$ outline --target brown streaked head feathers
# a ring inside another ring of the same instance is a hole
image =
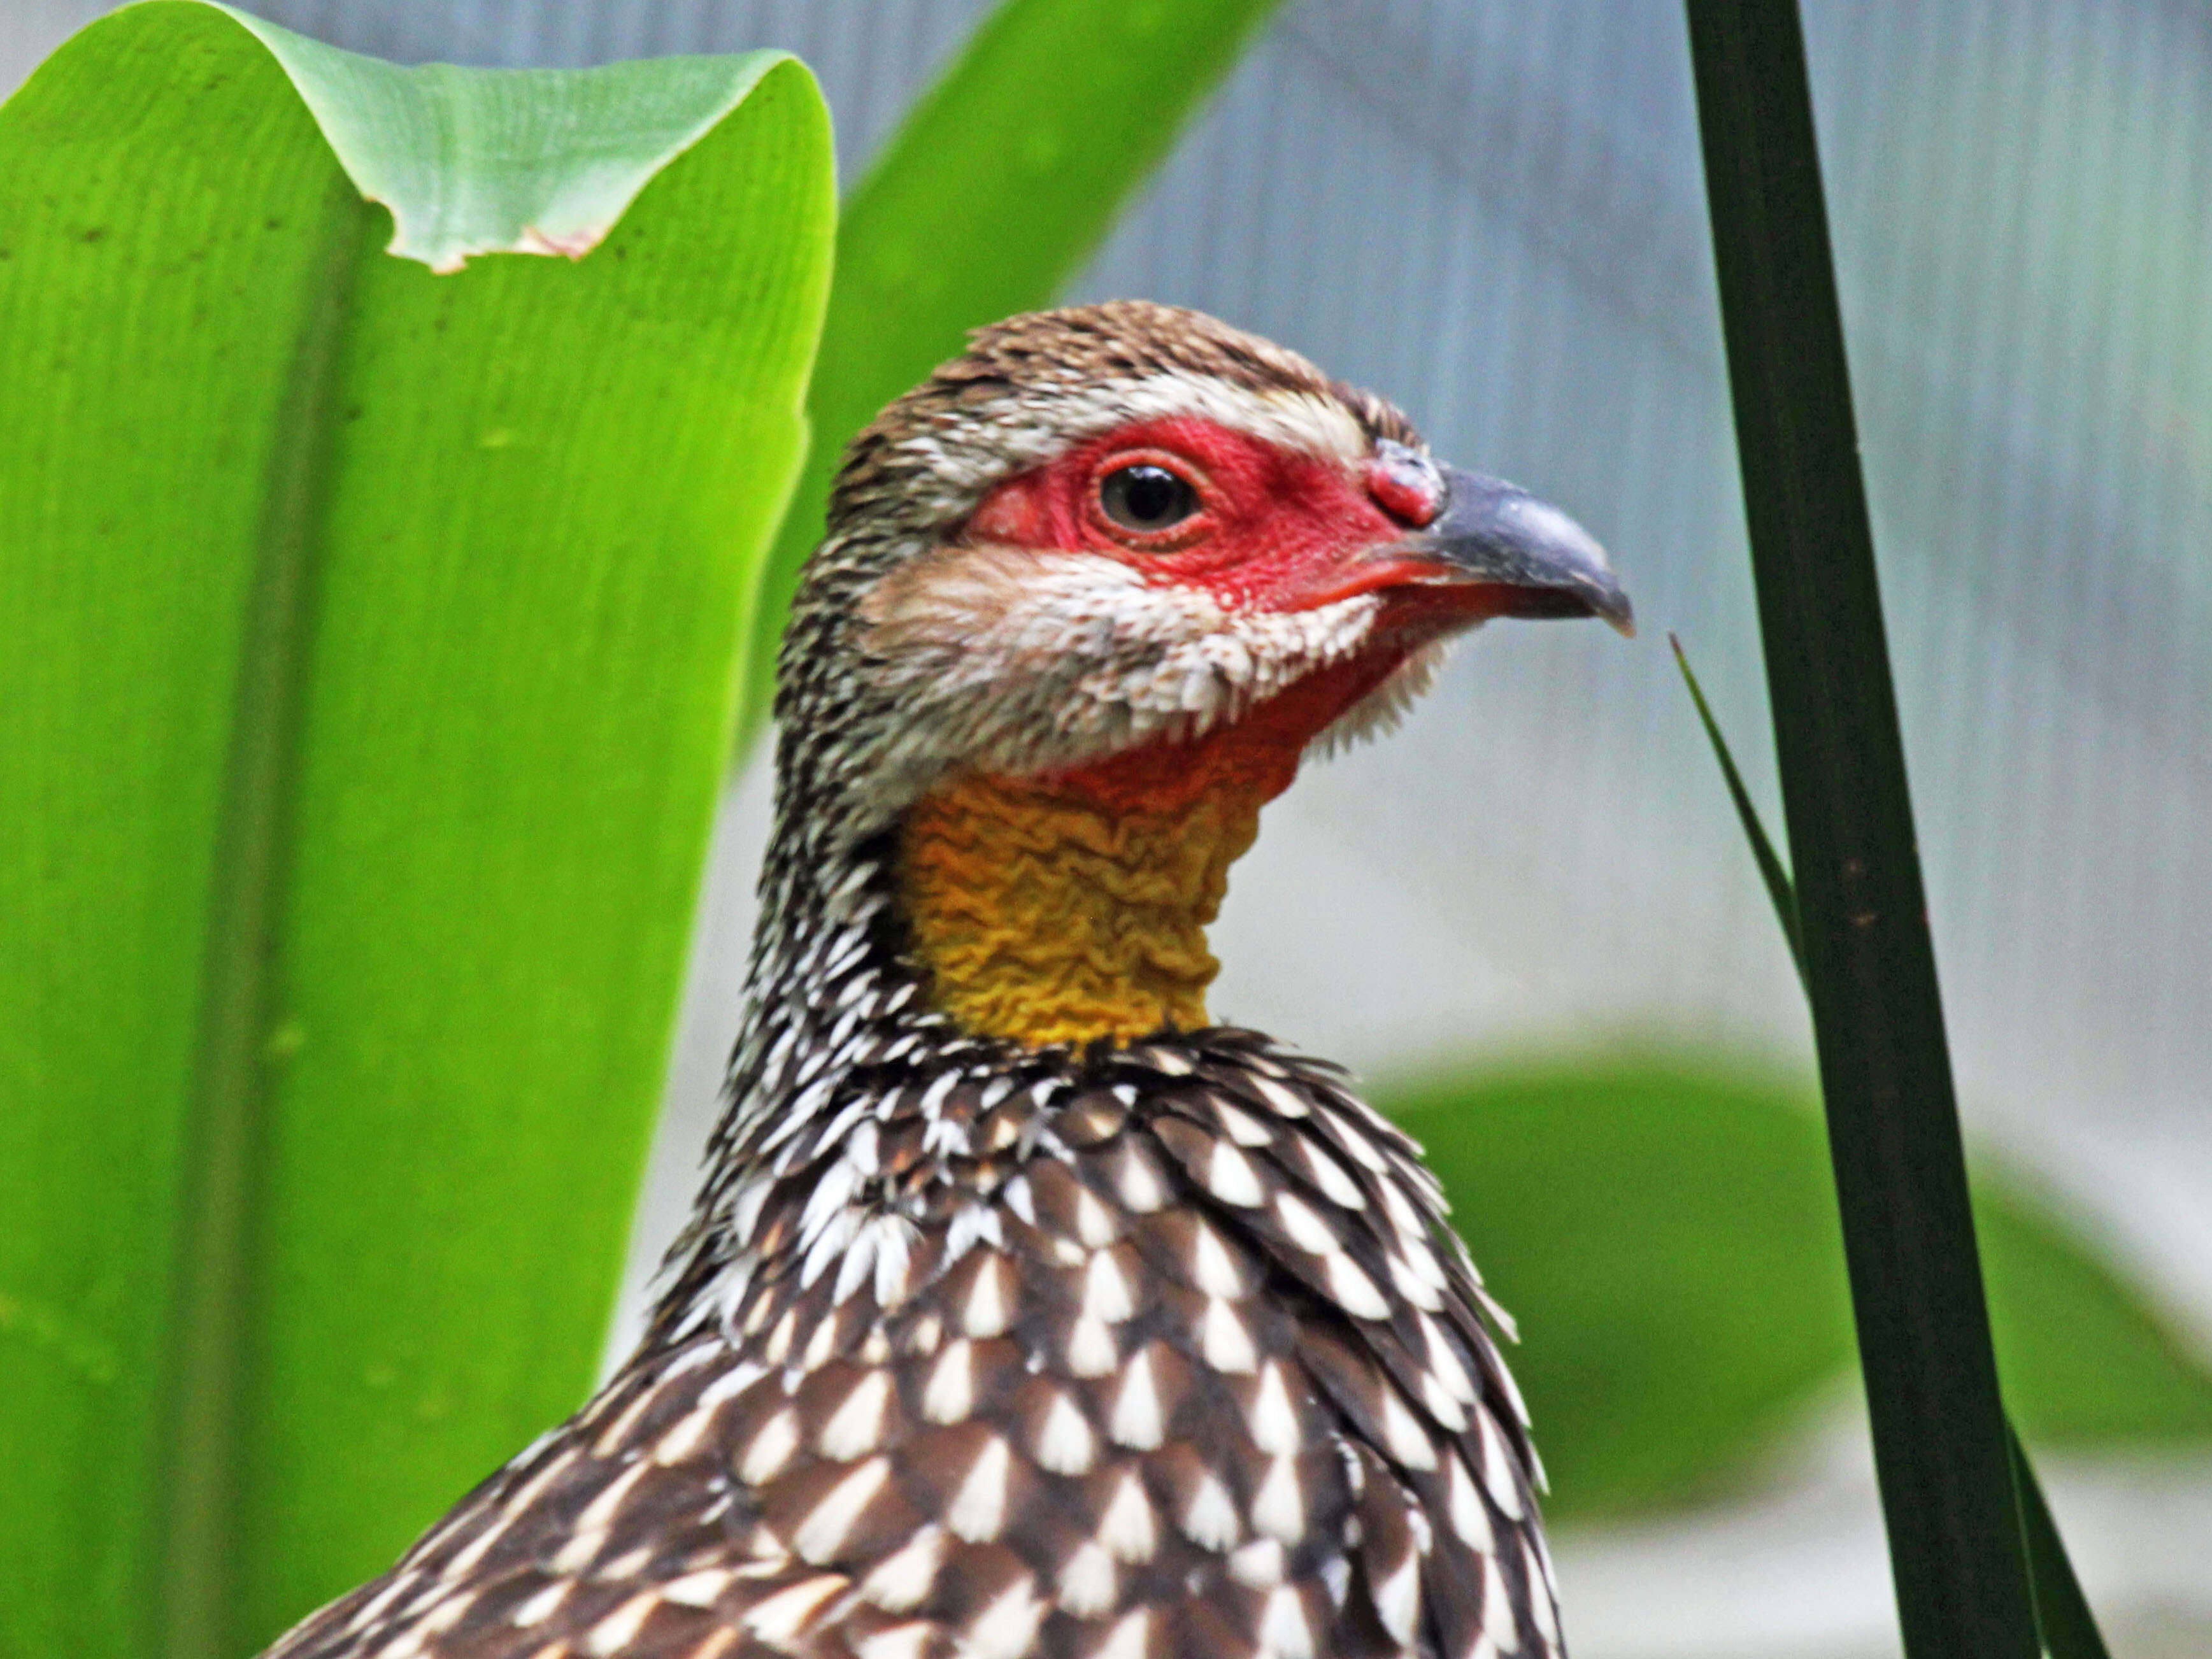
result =
[[[890,404],[852,441],[833,488],[828,514],[832,538],[896,501],[943,501],[931,472],[944,444],[967,447],[972,434],[984,438],[1019,405],[1090,413],[1101,424],[1113,418],[1101,390],[1170,376],[1209,380],[1246,392],[1296,394],[1339,403],[1371,441],[1387,439],[1419,450],[1423,441],[1407,417],[1384,399],[1329,377],[1302,356],[1197,311],[1143,300],[1117,300],[1091,306],[1020,314],[972,331],[967,352],[939,366],[926,380]],[[1079,426],[1066,423],[1055,430],[1060,443],[1085,434]],[[945,507],[957,513],[963,502],[955,497]]]

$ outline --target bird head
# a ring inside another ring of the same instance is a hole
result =
[[[832,495],[828,536],[804,574],[780,667],[780,841],[787,887],[875,849],[904,950],[939,1011],[976,1034],[1035,1043],[1121,1038],[1206,1022],[1202,993],[1215,968],[1202,938],[1263,804],[1286,787],[1310,751],[1386,726],[1426,684],[1447,641],[1492,617],[1601,617],[1629,632],[1632,611],[1595,540],[1565,514],[1510,485],[1437,463],[1405,416],[1382,400],[1331,380],[1303,358],[1202,314],[1157,304],[1124,301],[1018,317],[976,333],[969,350],[892,404],[854,441]]]

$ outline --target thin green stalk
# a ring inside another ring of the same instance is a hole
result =
[[[1911,1659],[2027,1659],[2038,1650],[1884,630],[1825,211],[1801,27],[1794,0],[1688,0],[1688,18],[1720,298],[1787,828],[1867,1399],[1902,1632]]]
[[[1677,636],[1670,633],[1668,641],[1723,775],[1724,782],[1752,849],[1791,956],[1801,985],[1809,992],[1796,896],[1790,877],[1769,838]]]
[[[2007,1433],[2037,1620],[2045,1650],[2053,1659],[2109,1659],[2107,1650],[2063,1542],[2027,1454],[2014,1429],[2008,1422]]]
[[[2105,1645],[2022,1443],[2008,1418],[2005,1432],[2036,1623],[2043,1650],[2055,1659],[2108,1659]],[[1759,869],[1801,981],[1809,993],[1795,887],[1742,781],[1741,774],[1678,638],[1670,635],[1670,644],[1738,813],[1740,823]]]

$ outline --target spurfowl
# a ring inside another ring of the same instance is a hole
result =
[[[1350,1091],[1340,1071],[1207,1020],[1206,927],[1260,814],[1313,748],[1389,723],[1430,678],[1445,640],[1492,616],[1630,617],[1598,545],[1565,516],[1507,485],[1436,465],[1403,415],[1283,349],[1190,311],[1128,301],[1014,318],[888,408],[849,449],[781,653],[777,795],[744,1027],[695,1217],[670,1257],[649,1334],[597,1397],[478,1487],[384,1576],[310,1618],[271,1650],[289,1659],[847,1656],[860,1659],[1210,1659],[1558,1655],[1562,1650],[1525,1415],[1490,1332],[1501,1325],[1414,1146]]]

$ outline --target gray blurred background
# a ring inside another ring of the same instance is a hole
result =
[[[1680,633],[1771,819],[1772,776],[1680,8],[1667,0],[1291,0],[1069,295],[1145,295],[1218,312],[1400,402],[1445,458],[1508,477],[1571,508],[1612,548],[1644,627],[1632,644],[1595,629],[1494,629],[1470,641],[1404,733],[1316,769],[1270,814],[1215,934],[1225,968],[1212,1008],[1384,1078],[1439,1059],[1656,1042],[1729,1048],[1803,1071],[1810,1054],[1800,993],[1665,644]],[[2203,1348],[2212,1348],[2212,13],[2167,0],[1811,0],[1806,19],[1859,410],[1952,1036],[1970,1132],[2037,1171]],[[1569,1632],[1582,1659],[1859,1659],[1897,1651],[1870,1474],[1850,1410],[1760,1489],[1724,1508],[1563,1540]],[[848,182],[985,8],[973,0],[261,0],[251,9],[338,45],[398,59],[536,65],[780,45],[804,56],[823,82]],[[2121,1656],[2212,1652],[2212,1468],[2105,1457],[2053,1468],[2054,1502]],[[732,1031],[766,798],[758,767],[734,784],[721,823],[623,1319],[684,1206]],[[0,90],[96,10],[94,0],[0,0]]]

